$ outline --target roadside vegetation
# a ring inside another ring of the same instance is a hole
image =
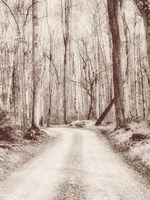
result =
[[[7,177],[11,171],[15,170],[15,169],[23,164],[32,158],[44,149],[45,146],[49,143],[54,141],[56,137],[51,137],[46,134],[45,132],[41,131],[39,133],[34,131],[30,129],[26,131],[19,129],[11,124],[8,114],[4,110],[0,110],[0,118],[2,119],[0,122],[0,181]]]
[[[135,122],[132,122],[129,126],[129,130],[122,129],[118,130],[114,130],[114,126],[112,125],[99,127],[99,131],[100,130],[98,134],[101,134],[105,136],[108,140],[115,151],[121,153],[121,154],[127,163],[139,172],[147,179],[150,181],[150,127],[148,123],[144,122],[139,123]]]
[[[89,129],[93,131],[99,136],[103,135],[109,142],[113,149],[116,153],[120,153],[128,164],[131,166],[141,174],[147,179],[150,181],[150,129],[150,125],[144,121],[140,123],[136,122],[134,122],[130,123],[128,128],[126,129],[116,129],[116,127],[115,123],[104,122],[99,126],[95,126],[95,121],[78,120],[71,123],[69,126],[75,128],[84,128]]]

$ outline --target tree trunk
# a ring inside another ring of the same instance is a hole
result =
[[[126,127],[125,113],[124,110],[124,97],[122,83],[121,61],[120,59],[121,57],[120,52],[121,44],[119,31],[118,20],[118,10],[119,0],[107,0],[108,4],[108,9],[109,23],[112,36],[113,52],[113,79],[114,85],[115,103],[116,121],[117,128],[122,128]]]
[[[63,120],[66,125],[67,123],[67,94],[66,91],[67,93],[66,88],[67,88],[66,85],[66,79],[67,65],[67,55],[68,51],[67,53],[68,49],[68,41],[67,37],[69,36],[66,37],[65,46],[64,61],[64,69],[63,84],[63,99],[64,97],[63,102],[63,113],[64,111]]]
[[[150,76],[150,4],[149,0],[134,0],[135,3],[140,13],[143,18],[143,19],[145,30],[146,39],[147,49],[148,63],[149,67],[147,73],[149,78]],[[150,105],[148,109],[150,110]],[[149,83],[149,79],[148,77],[148,81]]]
[[[115,102],[115,98],[114,97],[111,101],[111,103],[109,105],[102,114],[95,124],[97,126],[101,124],[101,123],[105,118],[107,114],[108,114],[112,107]]]
[[[67,121],[67,83],[66,79],[68,66],[69,58],[69,52],[68,54],[69,48],[69,38],[70,26],[69,26],[70,24],[69,19],[70,21],[71,4],[71,0],[65,0],[64,12],[63,10],[62,12],[62,22],[63,30],[64,46],[65,50],[64,55],[64,66],[63,83],[63,120],[65,124],[69,123]],[[63,9],[63,7],[61,8]]]
[[[32,6],[33,4],[32,11],[32,21],[33,25],[32,36],[32,56],[33,74],[33,97],[32,114],[32,128],[34,129],[38,128],[39,130],[40,114],[40,104],[41,82],[40,83],[41,75],[41,70],[39,64],[40,66],[39,57],[39,46],[38,29],[38,3],[35,1],[37,0],[32,0]]]
[[[148,59],[149,65],[150,67],[150,5],[149,0],[142,0],[144,1],[138,0],[134,0],[135,3],[143,18],[145,30],[146,37],[147,49]]]
[[[126,107],[125,111],[125,115],[126,119],[130,119],[130,112],[131,98],[130,93],[131,77],[131,69],[132,65],[131,58],[130,48],[131,44],[130,33],[127,21],[126,22],[126,17],[125,12],[126,11],[122,10],[122,16],[123,30],[125,38],[125,46],[126,60],[126,64],[124,72],[124,89],[125,103]]]

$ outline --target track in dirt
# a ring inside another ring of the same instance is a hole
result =
[[[39,155],[24,165],[14,172],[4,181],[0,183],[0,200],[149,200],[150,194],[150,190],[147,185],[143,183],[137,173],[130,169],[117,154],[113,152],[104,138],[99,139],[94,132],[86,130],[66,128],[53,128],[45,130],[49,134],[57,134],[58,138],[55,144],[51,144]]]

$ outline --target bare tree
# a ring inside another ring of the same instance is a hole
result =
[[[64,5],[64,9],[63,7],[63,3],[61,0],[62,8],[62,14],[61,18],[62,24],[63,33],[64,47],[65,48],[64,53],[64,67],[63,84],[63,110],[64,114],[63,119],[64,123],[68,123],[67,120],[67,87],[66,78],[68,66],[69,58],[69,45],[70,35],[69,37],[70,31],[70,22],[71,12],[72,4],[71,0],[65,0]]]
[[[114,88],[115,100],[115,104],[116,118],[117,128],[122,128],[126,127],[125,111],[124,98],[122,84],[122,80],[121,63],[121,59],[120,61],[121,56],[120,52],[121,44],[119,31],[118,20],[118,8],[120,0],[108,0],[108,9],[109,23],[112,36],[113,50],[113,74]]]
[[[41,69],[42,67],[39,58],[39,36],[38,31],[39,33],[38,18],[38,3],[36,3],[36,0],[32,0],[32,21],[33,25],[32,38],[32,56],[33,74],[33,97],[32,114],[32,129],[37,129],[39,128],[40,118],[40,103],[41,85],[41,81],[40,83],[41,77]]]
[[[143,17],[145,30],[146,35],[147,47],[147,51],[148,55],[149,67],[150,65],[150,4],[149,0],[134,0],[135,3],[137,7],[140,12],[141,16]]]

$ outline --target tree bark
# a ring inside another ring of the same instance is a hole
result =
[[[35,1],[37,0],[32,0],[32,6],[33,4],[32,11],[32,21],[33,25],[32,34],[32,56],[33,74],[33,97],[32,114],[32,128],[34,129],[38,128],[39,130],[40,116],[40,100],[41,86],[40,82],[41,76],[40,62],[39,57],[39,45],[38,28],[38,3]]]
[[[150,67],[150,7],[149,7],[150,5],[149,0],[134,0],[135,3],[140,13],[143,18],[145,30],[146,37],[147,49],[148,59],[149,65]]]
[[[111,103],[109,105],[102,114],[95,124],[97,126],[101,124],[101,123],[105,118],[107,114],[108,114],[112,107],[115,102],[115,98],[114,97],[111,101]]]
[[[68,54],[69,48],[69,38],[70,28],[70,24],[69,19],[70,21],[71,4],[71,0],[65,0],[65,4],[64,9],[63,11],[62,9],[62,26],[63,30],[64,46],[65,49],[64,54],[64,66],[63,83],[63,120],[65,124],[69,123],[67,121],[67,81],[66,77],[67,75],[67,71],[69,59],[69,52]],[[63,9],[63,7],[61,8]]]
[[[113,51],[112,55],[113,59],[113,76],[114,88],[115,100],[115,104],[116,122],[117,128],[125,128],[126,126],[125,114],[124,110],[124,97],[122,83],[121,61],[120,59],[121,57],[120,53],[121,45],[119,29],[118,22],[118,10],[119,0],[107,0],[108,4],[108,9],[109,23],[112,36]]]
[[[147,72],[148,76],[149,77],[150,77],[150,4],[149,0],[134,0],[135,3],[140,13],[143,18],[144,25],[145,29],[146,41],[147,49],[148,63],[149,67]],[[148,109],[150,110],[150,105]],[[148,79],[148,84],[149,82],[149,78]]]

